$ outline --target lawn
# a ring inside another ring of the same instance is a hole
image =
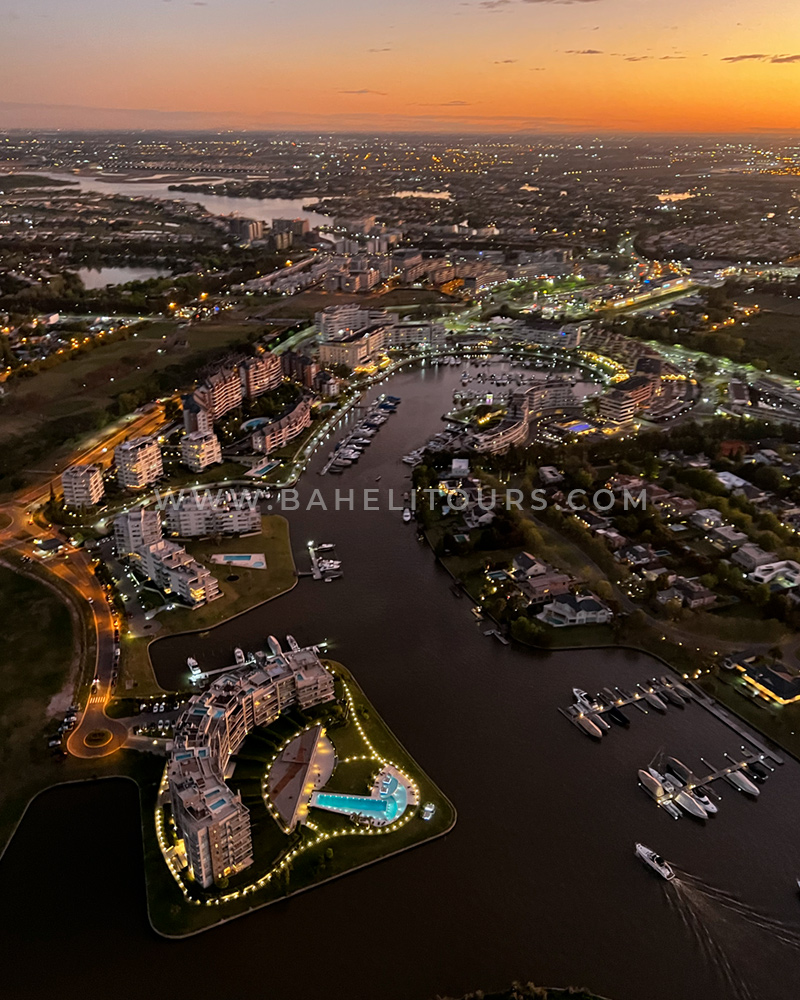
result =
[[[0,772],[4,776],[0,788],[0,850],[24,806],[35,792],[59,779],[63,765],[53,761],[46,746],[46,730],[54,731],[56,727],[48,710],[50,703],[76,674],[80,653],[75,644],[75,627],[69,607],[58,595],[36,580],[15,573],[4,565],[0,565],[0,606],[3,610],[3,627],[0,631],[0,689],[3,693],[0,711]]]
[[[182,350],[165,348],[165,336],[176,328],[174,323],[166,321],[143,325],[127,339],[103,346],[28,378],[7,383],[8,394],[3,404],[0,440],[31,432],[31,426],[78,413],[108,409],[118,395],[136,390],[154,374],[172,365],[182,365],[195,360],[199,368],[212,353],[245,341],[257,327],[227,318],[198,323],[187,331],[189,346]]]
[[[161,627],[157,638],[186,631],[205,630],[292,589],[297,579],[290,541],[288,521],[278,515],[262,516],[262,534],[238,538],[226,538],[219,541],[207,540],[186,542],[186,549],[202,564],[207,566],[219,581],[223,596],[210,604],[195,610],[183,608],[161,613],[158,617]],[[133,638],[127,635],[122,642],[121,676],[118,690],[121,696],[132,693],[128,682],[134,682],[136,696],[158,695],[162,691],[155,680],[147,648],[156,636]],[[267,562],[267,570],[256,570],[212,564],[209,557],[215,553],[265,553]]]
[[[344,718],[336,702],[302,713],[295,707],[270,726],[252,732],[240,749],[230,784],[239,790],[251,814],[255,863],[218,889],[203,890],[189,882],[188,893],[205,905],[188,905],[161,858],[153,831],[154,787],[150,787],[143,814],[149,914],[155,929],[172,937],[208,928],[218,922],[271,903],[449,832],[456,820],[455,808],[391,733],[348,671],[340,663],[326,662],[336,675],[336,697],[348,707]],[[341,765],[334,785],[355,794],[368,794],[368,782],[379,768],[381,760],[395,764],[419,785],[420,803],[433,802],[437,810],[428,822],[409,810],[393,828],[369,835],[366,828],[353,826],[345,817],[314,809],[311,826],[286,836],[273,820],[262,799],[261,781],[277,748],[309,724],[319,721],[324,723],[340,758],[360,754],[374,758],[371,765],[359,761]],[[289,851],[295,851],[295,857],[280,868]],[[261,879],[259,887],[243,893]]]
[[[745,355],[748,359],[755,358],[766,361],[769,367],[793,376],[799,369],[797,358],[797,342],[800,335],[800,314],[797,303],[793,300],[775,296],[754,296],[754,301],[761,305],[761,311],[747,320],[748,325],[738,324],[732,331],[735,336],[744,338],[746,343]]]

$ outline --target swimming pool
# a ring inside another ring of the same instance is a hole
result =
[[[279,466],[280,462],[276,460],[271,460],[260,466],[254,467],[247,471],[244,475],[248,478],[258,478],[265,475],[273,469]]]
[[[408,804],[407,789],[392,775],[388,782],[381,786],[381,790],[377,795],[363,796],[334,793],[317,792],[312,796],[311,805],[319,808],[349,816],[353,814],[374,819],[382,824],[389,824],[403,814]]]
[[[234,565],[252,569],[266,569],[267,566],[265,554],[259,553],[238,554],[216,553],[211,556],[212,563],[219,565]]]

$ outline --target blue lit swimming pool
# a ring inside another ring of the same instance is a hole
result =
[[[387,782],[382,783],[379,796],[363,796],[333,793],[318,792],[312,797],[311,805],[329,811],[349,816],[355,814],[360,817],[372,818],[384,824],[391,823],[404,813],[408,805],[407,789],[392,775]]]

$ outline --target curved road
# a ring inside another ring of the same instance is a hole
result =
[[[67,739],[66,747],[70,754],[83,758],[105,757],[122,747],[128,736],[127,726],[106,716],[106,707],[112,696],[112,676],[115,668],[114,641],[115,621],[103,588],[97,579],[89,556],[84,550],[71,547],[53,527],[44,528],[35,523],[30,510],[48,498],[51,487],[60,486],[60,473],[37,486],[21,491],[12,501],[0,506],[0,552],[6,550],[30,559],[44,571],[57,577],[68,586],[80,603],[91,608],[95,635],[96,655],[93,675],[96,679],[77,725]],[[160,405],[121,426],[115,427],[75,453],[62,464],[64,468],[76,462],[108,464],[113,448],[128,437],[155,432],[164,422],[164,407]],[[42,559],[34,543],[35,538],[58,539],[65,544],[61,553]],[[96,733],[95,741],[88,738]]]

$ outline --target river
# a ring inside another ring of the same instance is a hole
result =
[[[292,634],[303,644],[329,639],[332,656],[346,663],[397,735],[457,806],[459,822],[447,837],[199,936],[178,943],[159,940],[146,926],[135,791],[123,783],[54,790],[34,803],[0,868],[6,912],[22,915],[4,937],[15,960],[4,969],[4,985],[21,995],[85,996],[88,975],[94,991],[134,998],[177,982],[198,998],[324,996],[330,1000],[422,1000],[508,985],[512,980],[584,985],[615,1000],[790,1000],[797,996],[797,893],[800,766],[790,760],[771,777],[757,803],[723,787],[720,811],[703,829],[687,818],[675,823],[637,788],[636,772],[661,748],[698,767],[700,754],[715,763],[740,746],[736,735],[695,705],[660,716],[629,711],[633,725],[594,745],[556,711],[571,700],[571,687],[631,686],[664,669],[647,656],[620,649],[545,654],[499,645],[476,625],[467,599],[452,596],[449,577],[397,512],[303,510],[314,487],[331,501],[334,489],[408,489],[408,469],[398,459],[433,433],[459,382],[460,368],[425,368],[399,373],[383,389],[404,400],[357,465],[336,478],[317,476],[331,442],[319,450],[301,484],[301,510],[288,514],[298,569],[308,569],[307,541],[334,541],[346,575],[329,585],[303,578],[292,592],[209,633],[158,640],[151,648],[158,675],[166,684],[183,672],[190,653],[205,667],[230,663],[232,647],[259,648],[268,634]],[[659,850],[687,875],[665,884],[632,857],[636,839]]]
[[[202,192],[169,191],[169,184],[146,181],[119,181],[52,172],[43,172],[44,176],[63,180],[68,179],[76,183],[81,190],[130,196],[183,201],[201,204],[213,215],[223,216],[234,213],[249,218],[271,222],[275,218],[306,218],[311,227],[331,225],[332,221],[330,217],[306,210],[305,205],[312,203],[315,199],[263,199],[215,195]],[[207,183],[207,178],[199,176],[192,179],[183,178],[180,183]],[[69,191],[67,187],[58,191]]]
[[[139,267],[105,267],[101,268],[81,268],[76,272],[83,282],[85,289],[102,289],[109,285],[116,285],[134,281],[145,281],[150,279],[168,276],[170,272],[153,268]]]

